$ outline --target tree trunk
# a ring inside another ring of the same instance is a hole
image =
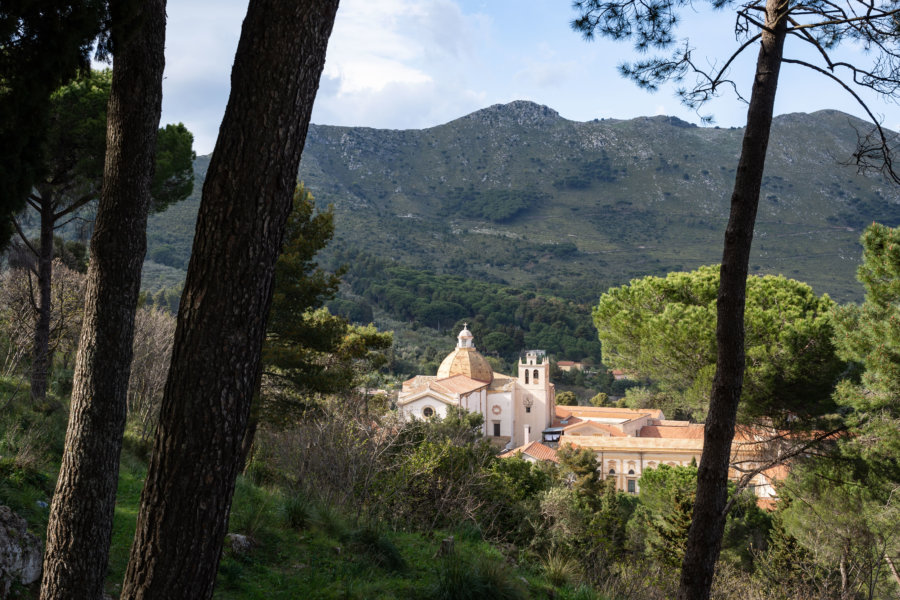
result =
[[[91,243],[83,328],[76,360],[71,409],[64,454],[49,519],[41,596],[43,600],[100,599],[106,575],[118,477],[118,470],[126,413],[126,395],[132,355],[134,321],[146,244],[145,236],[157,134],[161,108],[165,26],[165,0],[148,0],[128,6],[139,6],[140,16],[117,24],[117,5],[112,7],[115,46],[114,69],[108,110],[107,143],[103,185]]]
[[[34,404],[43,402],[46,398],[51,358],[50,347],[50,323],[51,323],[53,239],[54,224],[53,219],[54,206],[52,192],[48,190],[41,192],[40,215],[40,236],[37,259],[38,285],[37,319],[33,339],[33,356],[31,374],[31,397]]]
[[[738,404],[741,394],[745,363],[744,342],[744,307],[749,258],[771,124],[786,31],[786,18],[789,2],[781,0],[766,0],[766,29],[763,33],[731,204],[731,212],[725,235],[717,305],[717,361],[705,431],[704,446],[699,467],[696,499],[683,562],[677,599],[682,600],[708,600],[724,530],[728,472]]]
[[[299,163],[338,0],[250,0],[233,66],[231,94],[204,185],[192,254],[180,306],[172,360],[122,594],[121,600],[201,600],[211,597],[231,505],[242,439],[258,377],[261,350],[271,298],[274,267],[292,200]]]

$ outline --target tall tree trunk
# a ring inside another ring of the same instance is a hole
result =
[[[126,410],[126,395],[132,355],[134,320],[146,243],[146,228],[156,140],[161,108],[165,29],[165,0],[146,0],[142,2],[112,2],[114,67],[108,111],[107,144],[103,185],[91,242],[84,319],[76,362],[70,417],[60,473],[51,508],[41,592],[42,600],[88,600],[101,598],[106,574]]]
[[[121,600],[201,600],[211,597],[229,515],[244,432],[258,378],[260,355],[271,298],[274,267],[292,200],[299,163],[338,0],[250,0],[232,72],[231,94],[204,186],[192,253],[179,312],[172,361],[164,397]]]
[[[41,192],[40,215],[40,236],[37,260],[38,313],[33,338],[33,356],[31,374],[31,398],[34,403],[43,402],[46,398],[51,359],[50,346],[50,329],[52,306],[52,271],[54,223],[53,219],[54,205],[52,192],[46,190]]]
[[[705,431],[704,446],[699,467],[696,499],[683,562],[677,599],[682,600],[708,600],[724,531],[728,473],[738,405],[741,394],[745,363],[744,340],[744,310],[749,258],[782,57],[786,31],[787,0],[767,0],[765,22],[742,146],[731,203],[730,217],[726,229],[717,303],[717,361]]]

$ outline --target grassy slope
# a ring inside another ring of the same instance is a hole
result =
[[[493,565],[507,583],[519,587],[527,598],[596,598],[582,589],[579,596],[572,588],[553,589],[539,573],[539,567],[509,567],[505,556],[465,528],[455,532],[435,531],[430,534],[376,531],[375,540],[367,540],[345,515],[297,502],[284,496],[280,491],[256,485],[242,476],[238,481],[230,521],[230,531],[252,537],[256,544],[247,555],[236,555],[227,549],[220,565],[215,597],[223,600],[338,599],[434,598],[444,563],[434,558],[442,539],[452,534],[456,537],[454,562],[467,566],[458,574],[464,586],[480,565]],[[61,410],[47,414],[32,411],[26,402],[27,394],[6,406],[0,422],[0,504],[9,505],[28,520],[30,531],[43,539],[49,510],[38,502],[49,502],[58,469],[66,416]],[[117,597],[125,572],[139,506],[149,446],[127,433],[122,459],[106,590],[112,597]],[[15,588],[13,598],[37,598],[37,584],[29,589]],[[0,379],[0,398],[8,398],[16,383]]]

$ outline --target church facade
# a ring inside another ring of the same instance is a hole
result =
[[[417,376],[404,382],[397,401],[398,410],[406,418],[427,419],[446,416],[451,407],[479,413],[484,417],[483,434],[500,445],[510,448],[541,441],[543,431],[551,425],[555,416],[555,387],[550,381],[549,360],[543,351],[527,351],[524,358],[520,358],[516,376],[495,373],[489,362],[475,349],[472,334],[465,325],[459,334],[456,348],[444,358],[435,376]]]

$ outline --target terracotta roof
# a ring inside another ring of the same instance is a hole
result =
[[[551,425],[553,427],[564,427],[578,423],[585,422],[577,417],[569,417],[565,423],[559,418],[554,419]]]
[[[677,451],[697,453],[702,452],[703,444],[703,439],[669,439],[634,437],[578,436],[571,439],[577,439],[578,445],[596,451],[640,451],[644,452],[661,451]],[[564,435],[559,442],[567,441]]]
[[[582,429],[590,429],[606,431],[610,436],[617,437],[626,437],[626,434],[620,429],[611,425],[578,419],[576,423],[571,423],[564,427],[564,431],[568,435],[572,435],[575,430]]]
[[[642,426],[639,437],[644,438],[690,439],[698,439],[702,440],[704,437],[704,424],[685,424],[687,425],[664,426],[660,425]]]
[[[496,373],[495,371],[493,380],[491,381],[489,389],[492,390],[500,390],[502,391],[505,386],[512,382],[516,380],[516,378],[504,374]]]
[[[774,512],[777,506],[777,499],[770,497],[757,497],[756,502],[758,507],[763,510],[769,512]]]
[[[623,419],[630,420],[646,416],[653,418],[659,419],[663,417],[663,412],[659,409],[634,409],[613,407],[573,406],[556,406],[556,416],[563,419],[569,416],[575,416],[583,418],[600,418]]]
[[[426,386],[430,382],[435,380],[436,376],[428,376],[418,375],[403,382],[401,391],[406,392],[413,389]]]
[[[574,361],[562,360],[564,361],[558,361],[557,364],[559,366],[572,366],[576,364]]]
[[[444,391],[453,394],[466,394],[486,386],[486,382],[473,379],[464,375],[456,375],[448,378],[436,380],[431,383],[431,388],[440,391]]]
[[[484,357],[472,347],[457,347],[443,360],[437,372],[438,379],[444,379],[457,375],[463,375],[489,384],[493,379],[493,369]]]
[[[765,478],[771,482],[774,481],[784,481],[790,473],[790,469],[788,465],[783,464],[779,464],[763,471],[762,473]]]
[[[501,454],[499,458],[507,458],[515,456],[521,453],[532,457],[538,460],[558,462],[557,454],[556,450],[545,445],[539,442],[531,442],[529,443]]]

